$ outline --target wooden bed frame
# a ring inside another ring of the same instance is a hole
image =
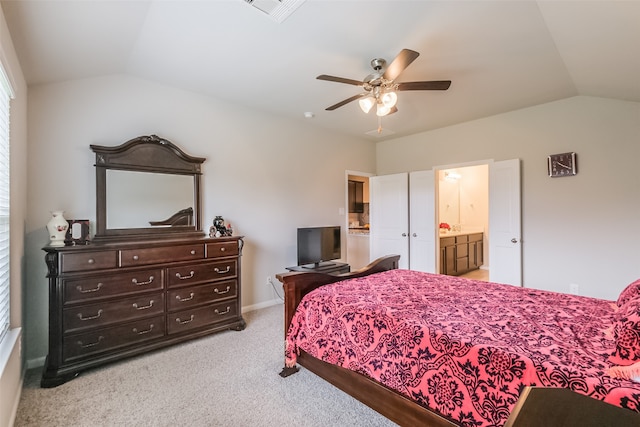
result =
[[[551,388],[526,387],[505,425],[507,427],[552,426],[573,427],[606,427],[640,426],[640,414],[585,396],[567,389]],[[459,426],[454,421],[447,419],[390,389],[378,382],[365,376],[341,367],[329,364],[301,351],[297,363],[401,426],[411,426],[422,425],[439,427],[443,426],[450,427]],[[378,259],[362,269],[338,275],[308,272],[298,272],[284,273],[277,276],[284,286],[284,316],[285,336],[298,305],[306,294],[323,285],[351,278],[362,277],[371,274],[398,268],[399,255],[390,255]],[[285,367],[279,375],[286,377],[298,371],[298,367],[290,368]]]

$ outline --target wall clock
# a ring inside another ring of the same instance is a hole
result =
[[[565,153],[548,155],[548,173],[550,177],[555,177],[572,176],[577,174],[576,152],[569,152]]]

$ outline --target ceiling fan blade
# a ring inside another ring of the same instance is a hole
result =
[[[355,100],[368,95],[370,94],[366,93],[359,94],[346,99],[338,103],[326,108],[325,110],[330,111],[332,111]]]
[[[408,49],[403,49],[389,65],[383,74],[383,78],[387,79],[392,81],[396,79],[400,74],[405,69],[419,56],[418,52]]]
[[[439,81],[424,81],[408,82],[398,83],[397,91],[420,90],[447,90],[451,84],[451,80],[443,80]]]
[[[323,74],[316,77],[319,80],[323,80],[328,81],[348,84],[353,85],[360,86],[364,85],[362,81],[333,76]]]

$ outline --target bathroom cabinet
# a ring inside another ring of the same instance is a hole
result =
[[[483,263],[484,250],[483,241],[483,233],[474,233],[470,234],[457,234],[453,236],[440,236],[440,273],[448,275],[460,275],[479,268]]]

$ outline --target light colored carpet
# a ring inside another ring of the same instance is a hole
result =
[[[283,366],[283,305],[278,305],[244,314],[248,326],[243,332],[228,331],[85,372],[75,379],[55,388],[43,389],[39,387],[41,369],[30,370],[27,374],[15,423],[16,427],[31,426],[278,426],[391,426],[395,424],[303,368],[298,373],[283,379],[278,374]]]

